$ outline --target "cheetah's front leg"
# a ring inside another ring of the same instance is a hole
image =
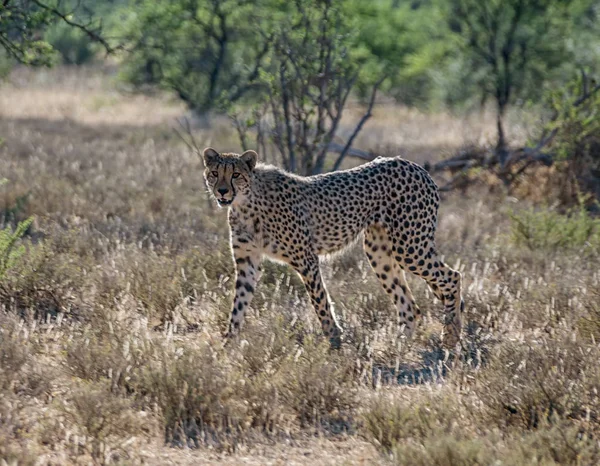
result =
[[[235,297],[229,325],[228,337],[236,335],[242,327],[245,315],[254,295],[255,287],[259,279],[261,256],[260,252],[250,240],[244,237],[233,236],[231,242],[236,268]]]

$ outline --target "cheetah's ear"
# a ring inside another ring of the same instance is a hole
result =
[[[205,148],[202,155],[203,157],[205,167],[212,163],[217,159],[219,155],[217,151],[214,149],[210,147],[206,148]]]
[[[255,151],[251,150],[248,150],[243,153],[240,157],[241,160],[245,162],[248,166],[250,171],[251,171],[255,168],[257,161],[258,155]]]

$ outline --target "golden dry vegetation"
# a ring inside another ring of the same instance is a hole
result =
[[[32,215],[35,222],[20,242],[25,248],[0,279],[0,465],[87,464],[293,464],[510,465],[597,464],[600,459],[600,365],[600,271],[598,222],[579,212],[567,217],[550,210],[531,211],[526,200],[484,190],[444,195],[437,241],[448,262],[463,271],[466,308],[464,339],[460,352],[449,354],[440,347],[441,306],[420,280],[410,281],[425,318],[412,342],[400,336],[392,318],[392,307],[358,248],[325,263],[325,278],[346,332],[342,350],[332,352],[320,334],[300,280],[282,265],[267,264],[242,339],[223,348],[222,341],[232,297],[232,265],[228,247],[225,212],[211,205],[202,180],[200,160],[180,142],[171,128],[186,109],[169,97],[132,95],[118,87],[109,69],[59,69],[52,71],[17,70],[0,89],[0,227],[11,228]],[[400,154],[417,161],[434,160],[470,144],[485,144],[493,131],[493,119],[485,114],[463,118],[384,106],[378,110],[358,141],[358,147]],[[194,135],[202,144],[234,150],[239,147],[227,120],[216,119],[209,128],[200,126]],[[526,126],[516,123],[512,133],[526,139]]]

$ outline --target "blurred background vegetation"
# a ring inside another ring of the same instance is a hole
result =
[[[7,0],[0,8],[0,45],[3,52],[0,68],[5,74],[13,62],[44,66],[59,62],[78,65],[91,62],[108,52],[119,62],[121,77],[141,92],[158,88],[172,91],[199,115],[214,112],[240,116],[240,109],[255,108],[251,116],[237,122],[238,127],[251,128],[266,114],[276,122],[270,130],[283,158],[290,157],[284,150],[291,136],[275,126],[286,124],[285,111],[311,114],[301,123],[325,127],[310,139],[294,142],[312,152],[335,137],[335,114],[318,121],[320,114],[347,97],[346,90],[367,103],[375,87],[381,94],[403,104],[429,110],[471,111],[492,105],[497,118],[496,156],[504,163],[511,138],[505,127],[506,112],[511,108],[534,108],[541,120],[556,118],[556,109],[548,104],[548,96],[584,78],[585,93],[594,88],[600,54],[599,0],[377,0],[366,2],[358,0],[111,0],[84,1],[66,0]],[[304,164],[305,154],[301,154],[302,163],[287,163],[295,171],[322,171],[323,163],[316,159]],[[272,108],[256,108],[268,101]]]

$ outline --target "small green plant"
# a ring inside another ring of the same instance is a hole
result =
[[[578,206],[563,213],[551,208],[536,210],[532,208],[511,214],[511,232],[513,242],[518,245],[523,245],[532,250],[554,250],[577,248],[590,249],[594,251],[600,249],[600,219],[593,217],[585,207],[585,199],[580,198]]]
[[[31,217],[19,223],[14,231],[8,226],[4,230],[0,230],[0,281],[6,273],[25,252],[25,247],[19,244],[19,240],[23,237],[33,222],[33,218]]]

